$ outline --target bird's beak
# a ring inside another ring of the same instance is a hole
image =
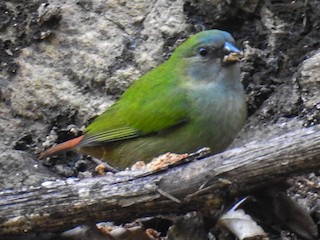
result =
[[[242,57],[242,52],[232,44],[228,42],[226,42],[223,48],[226,53],[227,53],[223,58],[223,62],[226,63],[234,63],[239,62]]]

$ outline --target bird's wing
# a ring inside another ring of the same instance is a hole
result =
[[[80,144],[81,146],[98,145],[108,142],[113,142],[161,132],[175,127],[188,121],[188,114],[189,104],[185,92],[183,92],[180,86],[182,81],[173,74],[163,74],[164,70],[159,66],[156,73],[152,71],[145,75],[133,84],[112,107],[106,110],[103,114],[98,117],[87,127],[85,136]]]

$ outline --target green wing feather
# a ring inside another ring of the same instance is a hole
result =
[[[98,117],[87,127],[85,137],[79,146],[88,146],[99,145],[106,142],[111,142],[128,139],[160,132],[178,125],[188,120],[188,112],[189,104],[182,86],[183,83],[180,72],[171,68],[179,69],[174,67],[174,61],[168,61],[152,70],[133,83],[129,89],[125,92],[117,102]]]

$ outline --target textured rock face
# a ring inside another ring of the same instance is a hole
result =
[[[50,8],[52,13],[60,16],[59,27],[42,42],[23,48],[16,61],[20,67],[13,81],[7,86],[12,90],[11,107],[15,113],[30,119],[44,119],[51,118],[52,110],[67,107],[79,110],[78,115],[85,120],[91,115],[106,108],[111,103],[112,95],[118,94],[143,72],[147,71],[161,61],[162,51],[165,40],[162,35],[171,36],[180,32],[186,28],[185,18],[182,11],[182,1],[171,2],[167,1],[134,1],[129,3],[114,1],[94,1],[90,4],[81,1],[76,4],[72,1],[55,1],[48,5],[40,5],[37,12],[44,12]],[[38,16],[37,21],[45,21],[44,17]]]
[[[301,90],[301,99],[303,103],[303,111],[307,120],[306,125],[312,125],[319,124],[320,118],[319,112],[320,108],[320,97],[319,93],[320,85],[320,54],[318,50],[317,52],[310,56],[310,57],[303,61],[299,70],[299,75],[297,79]]]

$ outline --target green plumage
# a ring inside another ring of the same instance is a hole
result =
[[[167,152],[183,153],[195,151],[203,147],[210,147],[213,153],[221,151],[229,145],[242,127],[245,121],[246,113],[245,95],[240,80],[240,70],[236,61],[223,61],[224,57],[237,50],[235,48],[229,49],[225,43],[233,44],[234,40],[229,33],[217,30],[212,30],[198,33],[179,46],[168,60],[149,72],[133,83],[117,102],[98,117],[86,128],[85,136],[78,146],[78,150],[104,160],[117,168],[124,168],[140,160],[149,161],[154,157]]]

